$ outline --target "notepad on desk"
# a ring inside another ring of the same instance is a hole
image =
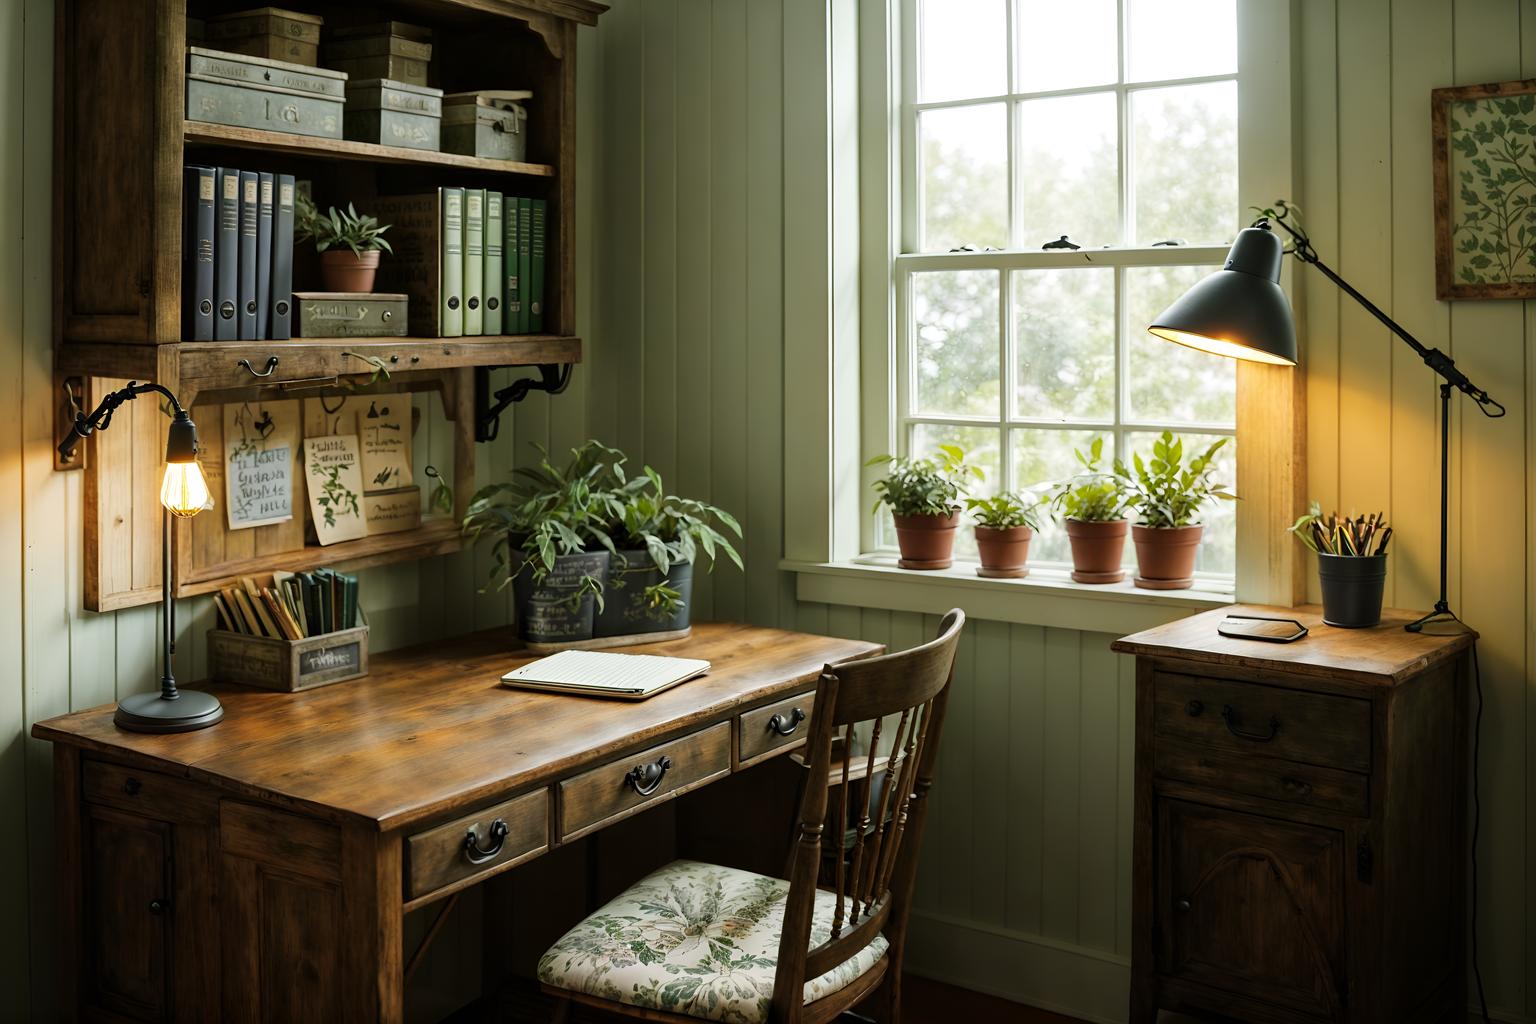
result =
[[[711,663],[703,660],[659,656],[590,651],[567,650],[529,663],[505,674],[502,678],[503,685],[515,688],[636,700],[643,699],[708,672]]]

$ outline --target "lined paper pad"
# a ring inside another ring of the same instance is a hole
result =
[[[642,700],[669,687],[704,674],[710,669],[710,663],[705,660],[593,651],[567,650],[535,661],[507,673],[501,678],[504,685],[517,688]]]

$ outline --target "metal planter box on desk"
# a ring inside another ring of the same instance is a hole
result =
[[[347,75],[339,72],[190,46],[188,53],[186,119],[309,136],[341,139]]]

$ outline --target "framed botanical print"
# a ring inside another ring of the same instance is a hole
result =
[[[1432,125],[1436,246],[1436,292],[1439,299],[1536,298],[1536,79],[1513,82],[1438,89],[1432,92]]]

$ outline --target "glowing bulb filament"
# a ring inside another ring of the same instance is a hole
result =
[[[209,505],[210,497],[208,486],[198,461],[167,463],[160,494],[160,499],[163,506],[178,517],[192,517]]]

